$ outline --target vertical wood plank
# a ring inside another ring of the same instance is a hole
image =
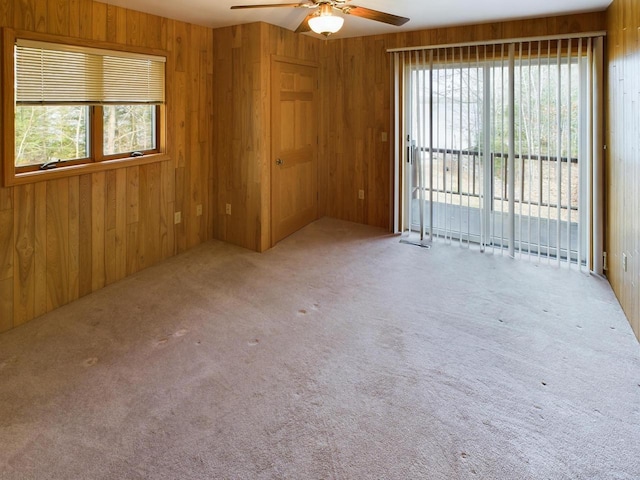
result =
[[[141,27],[144,33],[144,37],[142,41],[145,46],[151,48],[163,48],[163,39],[162,18],[155,15],[146,15],[146,18],[142,18],[141,21],[147,23]]]
[[[48,32],[55,35],[70,36],[70,24],[69,20],[70,14],[70,4],[68,0],[47,0],[47,8],[46,12],[48,21]]]
[[[35,6],[36,0],[22,0],[15,3],[14,12],[13,27],[17,29],[30,30],[35,30]]]
[[[35,185],[35,249],[34,253],[35,271],[34,315],[37,317],[47,312],[47,263],[46,259],[47,253],[47,248],[46,244],[47,236],[47,182],[40,182]]]
[[[14,250],[13,246],[14,234],[14,213],[13,209],[0,210],[0,280],[4,280],[13,277],[14,261]]]
[[[149,231],[150,215],[147,215],[147,209],[149,206],[149,191],[153,188],[151,179],[146,165],[139,167],[139,196],[140,208],[145,214],[140,216],[138,220],[138,229],[139,233],[138,244],[138,265],[140,269],[146,268],[149,264],[147,261],[150,248],[151,250],[150,239],[146,237]]]
[[[14,315],[13,310],[13,289],[14,287],[13,278],[8,278],[0,281],[0,332],[7,331],[13,327],[13,319]]]
[[[175,212],[183,212],[185,200],[185,167],[179,167],[175,169],[175,201],[174,208]],[[184,226],[184,222],[182,222],[174,225],[176,249],[178,253],[182,252],[186,250],[186,238]]]
[[[115,186],[116,184],[115,201],[116,214],[115,223],[115,279],[120,280],[126,276],[126,239],[127,233],[126,229],[127,225],[127,169],[118,169],[116,172]]]
[[[636,0],[614,0],[607,12],[607,25],[608,89],[605,101],[606,119],[606,145],[605,174],[606,182],[605,249],[609,261],[607,277],[638,339],[640,340],[640,224],[640,150],[638,143],[640,136],[640,122],[637,117],[640,104],[640,77],[639,73],[640,37],[640,7]],[[623,264],[624,255],[627,259],[627,269]]]
[[[139,166],[127,168],[127,189],[126,193],[127,203],[127,215],[126,219],[127,227],[126,250],[126,269],[127,275],[137,272],[140,268],[139,259],[138,222],[139,218]]]
[[[187,60],[186,56],[189,48],[187,34],[187,25],[181,22],[174,22],[173,28],[174,32],[173,40],[172,44],[173,48],[173,54],[175,61],[175,72],[185,72],[186,68]]]
[[[14,10],[15,4],[14,0],[0,0],[0,26],[12,26],[14,22]]]
[[[47,0],[35,0],[35,30],[44,33],[48,33],[49,24],[48,23],[48,4]]]
[[[166,259],[174,254],[174,225],[173,221],[174,189],[175,181],[174,174],[175,170],[171,161],[163,162],[161,166],[160,210],[160,230],[161,258]]]
[[[127,44],[131,45],[138,46],[142,45],[141,38],[142,34],[141,21],[142,13],[131,10],[126,10],[127,23],[126,30],[127,34],[126,38]]]
[[[190,112],[189,121],[189,130],[191,134],[189,141],[189,192],[189,201],[185,207],[185,212],[188,223],[188,231],[187,248],[191,248],[196,245],[202,242],[202,234],[201,217],[196,217],[196,206],[202,204],[203,192],[201,192],[201,185],[202,177],[201,166],[202,160],[200,146],[198,139],[198,129],[194,126],[198,124],[198,113],[197,110]]]
[[[117,279],[116,270],[116,170],[111,170],[106,172],[105,177],[105,189],[106,193],[105,204],[105,246],[104,244],[105,259],[104,263],[105,267],[105,284],[111,284]]]
[[[160,180],[160,166],[158,163],[141,166],[140,171],[140,202],[143,209],[148,213],[139,219],[138,223],[142,241],[139,250],[139,263],[142,268],[152,265],[158,262],[161,258],[160,247],[160,218],[159,214],[160,196],[159,192]]]
[[[80,241],[80,187],[79,176],[69,178],[68,205],[68,300],[71,301],[78,299],[80,295],[79,284],[79,275],[80,265],[79,261]]]
[[[35,294],[35,264],[34,260],[35,242],[35,186],[31,184],[23,186],[15,187],[14,230],[15,255],[14,270],[14,327],[34,318]]]
[[[107,6],[106,18],[107,22],[107,40],[113,43],[117,42],[117,33],[118,29],[117,14],[119,7],[109,4]]]
[[[127,168],[127,187],[126,191],[127,205],[127,215],[126,220],[127,224],[137,223],[139,218],[139,167],[136,166]]]
[[[92,38],[93,14],[92,2],[85,0],[78,0],[79,4],[78,36],[81,38]]]
[[[92,220],[92,176],[89,174],[80,176],[79,179],[78,232],[78,259],[79,265],[78,280],[79,297],[85,296],[93,291],[92,268],[93,263],[92,248],[93,241]]]
[[[127,15],[127,10],[123,8],[117,8],[115,18],[116,23],[115,28],[115,42],[125,44],[127,41],[127,22],[128,24]]]
[[[91,16],[91,35],[93,40],[106,41],[108,36],[107,31],[108,18],[107,17],[107,5],[103,3],[91,2],[92,9]]]
[[[91,241],[92,249],[91,253],[92,261],[92,291],[98,290],[106,285],[105,259],[105,221],[106,223],[105,212],[106,178],[105,172],[101,172],[92,174],[92,216],[91,221],[92,243]]]
[[[105,173],[105,190],[106,194],[105,205],[105,230],[110,230],[115,229],[116,223],[116,170],[110,170]]]
[[[14,251],[14,212],[12,208],[12,202],[7,202],[6,196],[6,192],[0,191],[0,332],[10,329],[13,325],[13,313]]]
[[[68,257],[69,235],[69,179],[63,179],[46,182],[46,287],[47,291],[46,300],[46,311],[50,311],[68,303],[69,287],[69,261]]]
[[[184,96],[177,94],[173,99],[173,119],[174,123],[173,130],[174,135],[172,139],[174,143],[172,150],[175,162],[177,167],[184,167],[186,159],[186,136],[187,111],[186,100]],[[173,78],[175,92],[185,91],[187,87],[186,73],[182,72],[176,72]]]
[[[78,261],[79,265],[78,278],[78,292],[81,297],[87,295],[93,291],[93,261],[91,256],[93,240],[92,239],[92,199],[93,181],[90,175],[82,175],[79,179],[78,232]]]
[[[139,246],[138,223],[132,223],[127,225],[127,238],[126,242],[127,246],[127,260],[126,271],[128,276],[135,273],[141,269],[139,261],[140,252],[139,251]]]
[[[68,17],[68,35],[72,37],[80,37],[80,3],[85,0],[68,0],[68,10],[69,8]]]
[[[176,62],[175,61],[175,40],[174,35],[176,22],[172,20],[167,20],[163,24],[166,37],[165,40],[165,48],[168,52],[165,68],[167,73],[165,83],[165,89],[167,97],[166,105],[164,106],[166,118],[165,131],[165,137],[161,143],[170,157],[175,162],[174,141],[175,122],[175,117],[174,98],[179,95],[175,91],[174,83]]]

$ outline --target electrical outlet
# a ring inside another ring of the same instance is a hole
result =
[[[388,138],[388,136],[387,132],[382,132],[381,135],[381,141],[383,142],[387,142]]]
[[[358,197],[361,201],[362,200],[365,198],[365,193],[363,189],[360,189],[358,192]]]
[[[202,205],[203,204],[200,204],[196,206],[196,214],[197,216],[201,216],[203,212]]]
[[[627,255],[623,253],[622,256],[622,264],[624,272],[627,272],[628,270],[628,257]]]
[[[174,223],[177,224],[181,223],[181,212],[175,212],[174,215]]]
[[[232,204],[228,203],[227,202],[225,210],[226,214],[227,215],[231,215],[231,205]]]

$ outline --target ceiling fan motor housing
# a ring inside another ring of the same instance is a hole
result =
[[[308,21],[310,27],[314,32],[319,33],[327,37],[341,28],[344,21],[342,17],[333,14],[333,10],[334,6],[332,2],[328,1],[319,3],[319,9]]]

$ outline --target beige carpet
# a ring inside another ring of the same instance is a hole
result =
[[[292,236],[267,253],[258,254],[213,241],[0,336],[0,479],[640,479],[640,349],[606,281],[574,272],[438,244],[429,250],[403,244],[380,230],[324,218]]]

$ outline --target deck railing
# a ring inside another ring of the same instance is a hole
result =
[[[555,192],[551,195],[549,190],[557,188],[557,177],[545,181],[544,174],[551,176],[556,175],[558,167],[551,167],[551,164],[560,162],[561,175],[572,177],[568,183],[569,190],[577,184],[578,165],[579,159],[574,157],[539,155],[515,155],[517,180],[516,201],[541,207],[557,208],[558,205],[545,200],[545,195],[549,198],[563,198],[570,199],[569,205],[561,201],[560,208],[565,209],[578,210],[577,199],[572,191],[565,194]],[[435,159],[439,164],[433,174],[441,176],[433,192],[479,197],[479,178],[481,153],[476,150],[463,150],[421,147],[414,146],[408,161],[413,162],[419,152],[424,156],[434,154]],[[507,167],[508,153],[496,152],[490,154],[493,180],[493,198],[497,201],[508,201],[507,177]],[[536,171],[530,170],[527,175],[522,167],[526,162],[535,162]],[[465,180],[464,169],[466,163],[469,173]],[[456,177],[448,180],[447,176]],[[501,182],[497,185],[498,176]],[[546,168],[542,162],[547,162]],[[424,160],[430,161],[428,156]],[[428,190],[430,186],[423,187]]]

